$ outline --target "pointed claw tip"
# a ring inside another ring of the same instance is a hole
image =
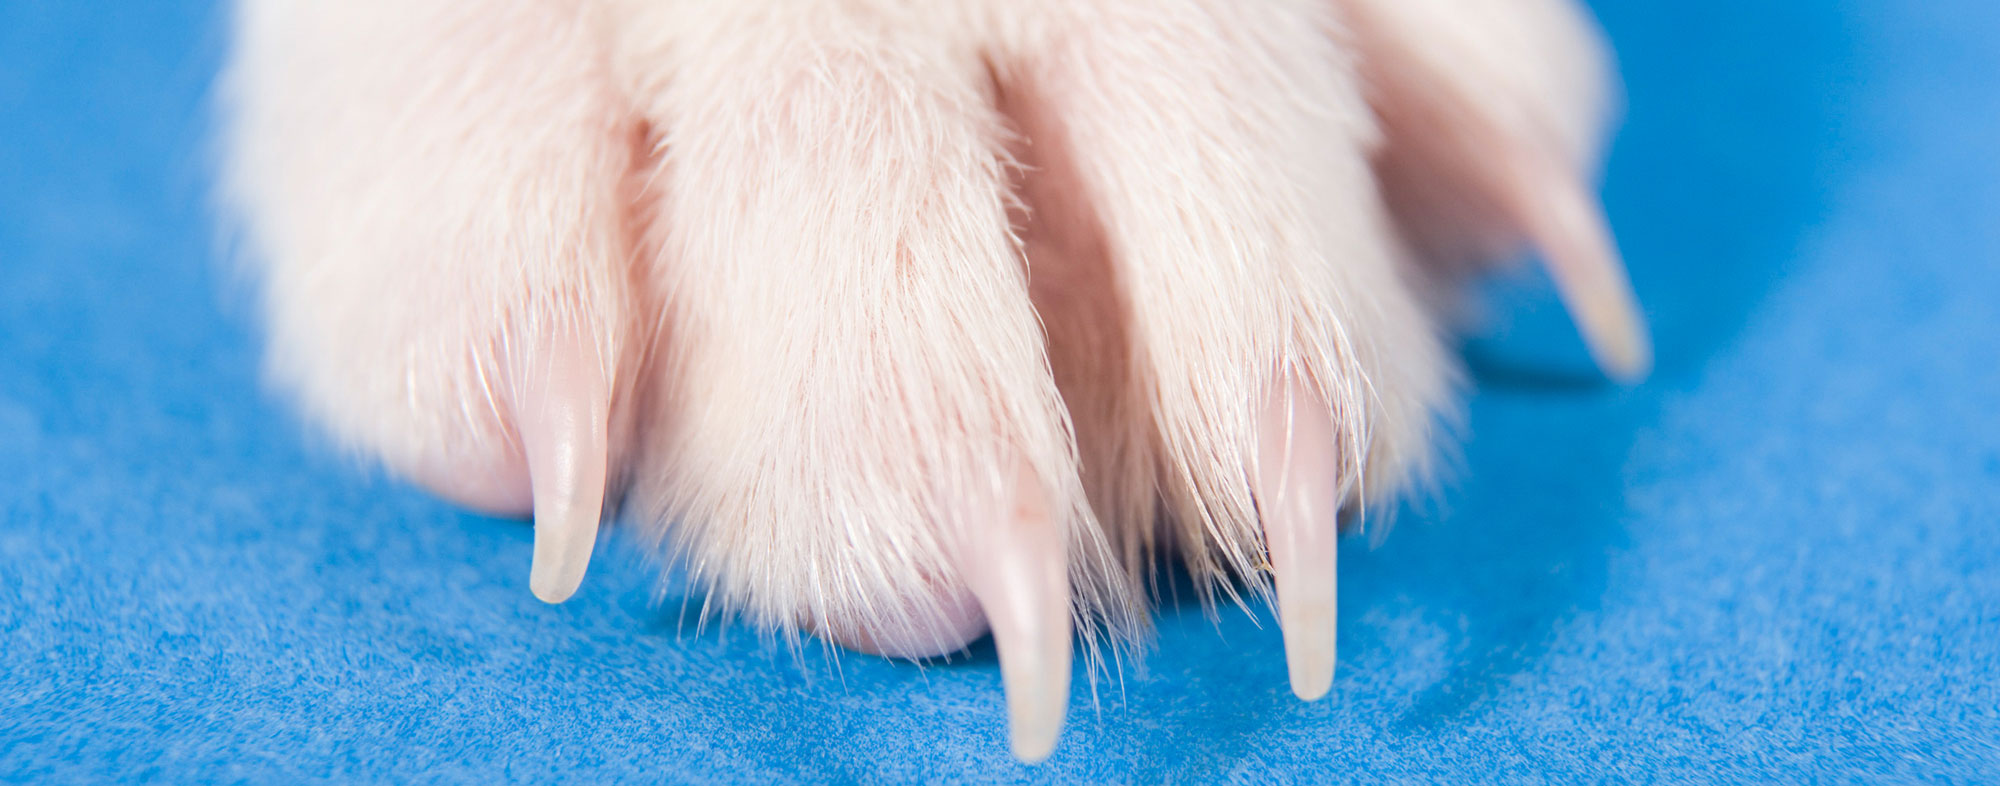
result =
[[[1335,606],[1329,601],[1322,603],[1306,602],[1292,613],[1282,615],[1282,627],[1290,682],[1294,694],[1304,701],[1315,701],[1329,692],[1336,669],[1337,621]]]
[[[553,605],[563,603],[575,594],[581,583],[582,574],[564,575],[551,568],[543,560],[536,560],[531,569],[529,585],[535,597],[545,603]]]
[[[1523,153],[1504,171],[1502,187],[1518,223],[1541,252],[1542,260],[1594,361],[1608,378],[1623,384],[1634,384],[1648,374],[1651,364],[1650,337],[1624,262],[1619,254],[1606,217],[1595,195],[1576,174],[1549,160]]]
[[[538,599],[551,604],[562,603],[577,591],[587,571],[594,548],[600,515],[594,508],[571,504],[572,500],[545,495],[546,502],[536,514],[534,540],[529,579],[530,589]]]
[[[1259,469],[1259,504],[1275,582],[1277,606],[1292,690],[1299,698],[1309,701],[1323,697],[1330,689],[1334,672],[1337,625],[1337,564],[1340,499],[1338,458],[1330,434],[1334,433],[1330,412],[1307,389],[1294,389],[1289,397],[1274,400],[1265,412],[1262,465]]]
[[[1652,347],[1646,324],[1628,292],[1624,297],[1591,310],[1593,317],[1579,320],[1578,324],[1594,360],[1608,378],[1620,384],[1631,385],[1639,383],[1650,373],[1652,365]]]
[[[1018,736],[1013,744],[1012,752],[1017,761],[1025,765],[1034,765],[1039,764],[1046,760],[1052,753],[1057,737],[1052,734],[1047,736],[1046,740],[1024,741]]]
[[[967,528],[962,567],[967,584],[989,623],[1000,662],[1012,752],[1019,761],[1030,764],[1047,759],[1057,742],[1067,709],[1072,658],[1072,633],[1064,524],[1049,515],[1046,493],[1024,462],[1014,489],[1002,494],[999,505],[982,505],[984,509],[1012,513],[988,514],[972,519],[984,525]]]
[[[534,596],[550,604],[564,602],[575,593],[587,571],[601,521],[607,491],[609,441],[608,430],[609,390],[590,345],[567,334],[550,339],[549,346],[538,356],[544,363],[533,367],[527,393],[516,401],[516,418],[528,467],[534,517],[534,540],[529,583]]]
[[[530,570],[530,590],[542,601],[553,604],[564,602],[577,591],[587,571],[594,548],[600,517],[595,509],[564,504],[559,500],[537,513],[535,525],[535,541]]]
[[[1050,756],[1060,736],[1063,714],[1059,708],[1051,717],[1035,717],[1044,713],[1018,715],[1010,721],[1011,750],[1015,758],[1023,764],[1038,764]]]
[[[1051,754],[1059,738],[1066,716],[1069,693],[1070,654],[1067,635],[1060,640],[1060,648],[1053,642],[1040,642],[1047,647],[1039,653],[1023,647],[1008,648],[1002,645],[1002,677],[1006,698],[1010,741],[1013,755],[1024,764],[1039,763]]]
[[[1035,614],[1036,627],[1027,628],[1005,611],[1000,612],[1003,619],[993,627],[1001,662],[1003,687],[1005,691],[1011,747],[1016,758],[1026,764],[1038,763],[1050,755],[1059,738],[1066,716],[1069,694],[1071,659],[1069,620],[1065,609],[1045,609]]]
[[[1325,697],[1330,690],[1333,674],[1330,669],[1322,674],[1302,674],[1300,668],[1294,664],[1291,675],[1291,688],[1297,698],[1309,702],[1316,701]]]
[[[551,605],[558,605],[569,599],[574,593],[575,587],[565,587],[549,582],[530,581],[531,592],[538,600]]]
[[[1306,701],[1314,701],[1323,697],[1330,691],[1335,671],[1335,651],[1330,641],[1294,642],[1308,637],[1294,635],[1288,631],[1287,661],[1291,688],[1297,697]]]
[[[1650,346],[1642,334],[1630,338],[1607,353],[1600,365],[1608,377],[1619,384],[1631,386],[1641,383],[1652,371],[1652,360]]]

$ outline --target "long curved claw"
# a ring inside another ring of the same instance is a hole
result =
[[[1516,152],[1517,160],[1506,175],[1504,204],[1540,251],[1560,296],[1597,364],[1612,378],[1631,384],[1648,374],[1652,362],[1650,340],[1624,265],[1613,242],[1601,207],[1574,175],[1557,166],[1533,163],[1532,157]]]
[[[1274,578],[1292,690],[1301,700],[1317,700],[1329,691],[1335,670],[1337,629],[1338,464],[1329,408],[1304,387],[1294,384],[1278,389],[1262,417],[1256,485],[1258,503]]]
[[[1586,17],[1569,3],[1471,2],[1463,0],[1344,0],[1341,4],[1375,88],[1371,100],[1390,127],[1387,132],[1431,160],[1443,182],[1432,184],[1497,205],[1510,225],[1536,246],[1596,364],[1611,378],[1630,383],[1646,375],[1651,365],[1650,342],[1626,273],[1597,199],[1590,193],[1578,159],[1595,157],[1597,129],[1577,127],[1595,124],[1606,99],[1605,54]]]
[[[553,341],[539,368],[522,383],[527,394],[516,402],[516,418],[528,466],[533,497],[534,545],[529,584],[536,597],[547,603],[560,603],[575,593],[588,567],[602,513],[607,481],[609,400],[608,385],[593,345],[572,338]]]
[[[1072,651],[1067,552],[1062,524],[1051,517],[1045,493],[1033,474],[1023,471],[1011,493],[999,496],[1000,514],[975,520],[965,535],[964,574],[988,621],[998,651],[1007,701],[1012,749],[1017,760],[1034,764],[1049,757],[1059,736],[1067,710]]]

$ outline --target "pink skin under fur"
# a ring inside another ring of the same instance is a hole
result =
[[[1645,373],[1646,336],[1589,186],[1610,91],[1600,42],[1568,0],[955,0],[951,2],[607,0],[240,0],[230,90],[230,191],[265,298],[272,379],[341,443],[474,509],[534,516],[533,593],[555,603],[576,591],[608,510],[686,565],[716,599],[770,630],[817,633],[861,650],[914,658],[954,651],[990,629],[1000,650],[1016,756],[1032,762],[1050,753],[1062,725],[1074,638],[1091,654],[1142,636],[1153,557],[1175,553],[1214,590],[1276,599],[1296,694],[1317,699],[1333,679],[1337,522],[1388,502],[1425,472],[1435,420],[1452,412],[1456,369],[1440,333],[1461,277],[1530,243],[1541,251],[1599,363],[1620,379]]]

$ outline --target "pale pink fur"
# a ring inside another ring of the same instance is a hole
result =
[[[914,656],[958,649],[987,624],[968,581],[979,528],[1012,526],[1009,510],[1043,510],[1061,533],[1073,616],[1088,641],[1133,642],[1144,628],[1145,586],[1160,554],[1176,554],[1213,588],[1265,596],[1270,578],[1257,483],[1274,413],[1321,407],[1320,433],[1280,435],[1335,445],[1319,483],[1348,515],[1381,509],[1426,471],[1438,418],[1452,411],[1456,365],[1440,334],[1440,310],[1466,264],[1512,253],[1525,237],[1479,157],[1528,156],[1566,177],[1588,177],[1597,155],[1609,84],[1589,22],[1564,0],[1009,0],[909,1],[241,0],[231,76],[229,188],[263,289],[274,381],[343,444],[471,506],[521,514],[534,505],[528,423],[552,397],[587,395],[607,410],[611,490],[638,531],[683,561],[721,604],[772,630],[815,631],[866,649]],[[601,379],[601,384],[542,384],[551,375]]]

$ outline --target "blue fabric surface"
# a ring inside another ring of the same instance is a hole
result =
[[[989,646],[951,665],[789,653],[734,625],[681,626],[682,587],[656,603],[652,571],[616,539],[575,601],[549,608],[527,593],[528,526],[471,515],[330,457],[259,390],[249,310],[221,270],[205,203],[205,95],[225,39],[219,9],[194,3],[0,3],[0,780],[365,781],[939,780],[1066,781],[1989,780],[2000,765],[2000,86],[2000,6],[1985,0],[1608,1],[1599,5],[1628,79],[1628,119],[1608,171],[1607,199],[1659,341],[1658,374],[1635,390],[1596,386],[1566,320],[1540,280],[1495,287],[1492,328],[1466,348],[1478,381],[1461,471],[1432,505],[1414,505],[1378,549],[1350,539],[1340,559],[1341,666],[1330,698],[1308,705],[1290,697],[1276,629],[1230,609],[1213,622],[1192,604],[1162,610],[1155,650],[1141,668],[1077,688],[1069,728],[1052,761],[1026,769],[1008,758],[998,672]]]

